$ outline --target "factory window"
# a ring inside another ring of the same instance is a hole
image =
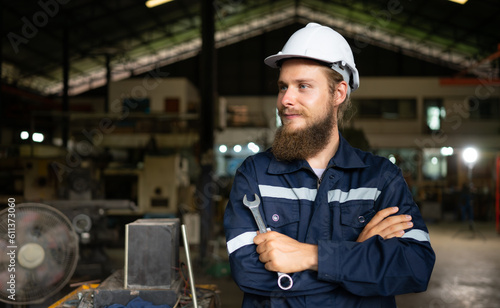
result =
[[[441,130],[441,123],[446,115],[445,109],[443,105],[442,99],[424,99],[424,108],[425,112],[424,114],[426,118],[426,124],[427,132],[430,133]]]
[[[250,119],[249,114],[248,106],[244,105],[230,105],[232,106],[228,106],[228,126],[232,127],[236,127],[249,126]]]
[[[357,117],[365,119],[416,119],[416,99],[357,99],[353,100],[353,104],[357,110]]]
[[[500,119],[500,99],[499,97],[484,99],[478,99],[477,97],[473,97],[469,99],[469,110],[471,119]]]
[[[423,149],[422,172],[424,179],[429,180],[441,180],[446,178],[447,172],[447,158],[441,154],[441,149],[437,148],[426,148],[428,149]]]
[[[417,149],[411,148],[382,148],[380,149],[374,149],[373,153],[380,156],[388,158],[391,162],[399,167],[403,173],[406,178],[410,178],[413,180],[417,180],[418,168],[418,159],[419,153]]]
[[[248,105],[242,104],[240,105],[231,105],[227,106],[227,126],[232,127],[267,127],[267,122],[265,116],[259,111],[252,110]]]

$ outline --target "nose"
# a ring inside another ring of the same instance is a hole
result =
[[[278,98],[278,105],[281,105],[285,107],[289,107],[293,105],[295,101],[295,96],[291,88],[289,88],[280,93],[280,94]]]

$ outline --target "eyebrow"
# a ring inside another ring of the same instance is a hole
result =
[[[313,79],[295,79],[291,81],[293,82],[291,83],[306,83],[315,82],[315,80]],[[278,85],[284,84],[288,84],[287,83],[280,79],[279,79],[277,83],[278,83]]]

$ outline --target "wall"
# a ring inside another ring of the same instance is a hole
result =
[[[150,112],[165,112],[165,99],[170,98],[175,98],[179,99],[179,113],[187,113],[189,104],[197,104],[200,99],[197,89],[185,78],[164,78],[150,79],[139,78],[135,79],[129,79],[110,83],[109,93],[110,111],[113,112],[121,111],[121,104],[124,98],[150,98]]]
[[[360,119],[356,117],[344,125],[364,130],[372,148],[399,147],[439,147],[443,144],[460,147],[473,142],[479,145],[488,146],[495,144],[500,145],[500,119],[488,120],[481,120],[469,119],[468,106],[468,98],[486,98],[500,95],[500,86],[493,87],[486,85],[460,86],[450,86],[440,85],[439,78],[401,77],[366,77],[361,79],[361,87],[352,94],[353,99],[373,98],[415,98],[417,105],[417,118],[408,120],[386,119]],[[228,108],[233,105],[247,105],[250,113],[261,114],[269,121],[267,130],[270,135],[268,141],[272,141],[275,123],[276,96],[260,97],[234,97],[225,97]],[[427,98],[442,98],[444,107],[447,112],[447,117],[442,122],[442,134],[429,134],[425,130],[424,100]],[[221,143],[236,144],[262,133],[262,129],[250,128],[227,129],[216,134],[216,142]]]
[[[496,97],[500,96],[500,86],[493,87],[484,84],[468,86],[454,86],[440,85],[439,78],[423,78],[401,77],[396,78],[380,77],[373,78],[367,77],[361,79],[361,87],[353,94],[353,98],[415,98],[417,102],[417,118],[409,120],[367,119],[354,119],[352,124],[356,128],[364,130],[373,148],[394,147],[435,147],[444,145],[457,147],[461,147],[473,142],[483,146],[500,143],[499,129],[500,129],[499,119],[489,120],[479,120],[469,119],[468,99]],[[442,133],[431,135],[425,132],[424,98],[443,98],[443,106],[446,110],[447,116],[442,122]]]

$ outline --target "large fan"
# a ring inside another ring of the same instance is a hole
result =
[[[74,273],[78,260],[78,238],[68,218],[57,209],[43,204],[35,203],[24,203],[0,211],[0,301],[12,304],[25,304],[40,303],[55,294],[65,286]]]

